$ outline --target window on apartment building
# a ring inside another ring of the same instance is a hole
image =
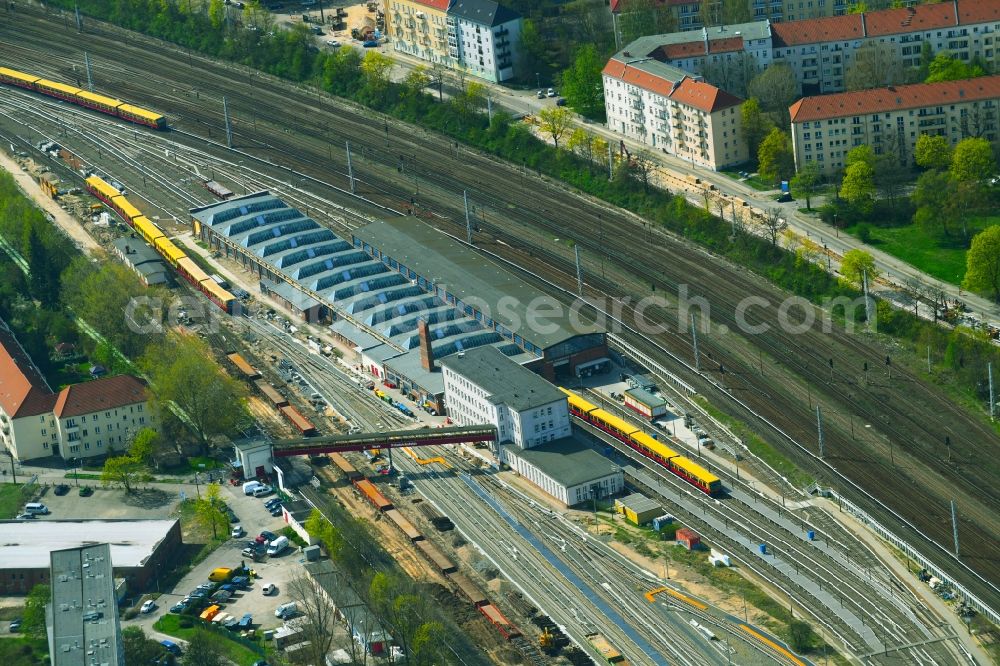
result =
[[[41,429],[41,435],[44,436],[47,434],[47,430],[45,429]]]
[[[99,448],[103,447],[103,440],[97,440],[96,445]]]
[[[43,445],[43,449],[48,449],[49,447],[48,443],[47,442],[43,442],[42,445]]]
[[[84,443],[84,448],[85,450],[89,450],[90,448],[90,443]]]
[[[79,452],[80,448],[79,445],[72,445],[68,448],[70,448],[70,452],[74,453]]]

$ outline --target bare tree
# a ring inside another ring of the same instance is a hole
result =
[[[630,166],[638,176],[644,187],[644,193],[648,193],[650,182],[650,175],[656,167],[655,161],[651,153],[645,149],[641,149],[632,155]]]
[[[764,214],[757,217],[757,222],[762,228],[765,235],[770,241],[775,246],[778,238],[788,226],[787,222],[782,218],[780,209],[774,208],[765,210]]]
[[[289,584],[290,596],[296,600],[298,610],[302,613],[301,625],[303,637],[309,644],[305,651],[309,663],[322,664],[326,663],[326,655],[331,651],[334,641],[334,632],[337,623],[336,610],[331,600],[323,590],[319,582],[306,573],[291,580]],[[323,584],[329,584],[335,587],[341,584],[339,572],[334,571],[320,576],[328,576],[330,580],[324,580]]]
[[[906,79],[906,69],[894,45],[873,41],[863,45],[854,53],[854,63],[845,70],[845,85],[848,90],[858,90],[888,86],[904,83]]]

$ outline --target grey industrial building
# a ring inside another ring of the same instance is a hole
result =
[[[266,191],[191,210],[195,236],[259,277],[261,290],[278,298],[290,310],[307,321],[332,321],[332,332],[357,349],[365,368],[381,381],[398,387],[426,408],[441,411],[444,385],[434,359],[489,344],[548,378],[588,373],[609,367],[605,333],[598,328],[575,321],[567,311],[545,317],[531,311],[543,299],[543,293],[475,251],[411,217],[373,223],[355,232],[349,242]]]
[[[509,444],[502,446],[502,459],[515,471],[542,490],[567,506],[572,506],[593,500],[612,497],[624,489],[623,471],[609,459],[601,455],[573,436],[529,448],[522,449]]]
[[[103,543],[50,552],[51,603],[46,607],[46,622],[51,666],[125,666],[125,662],[114,586],[113,565],[109,543]]]
[[[112,247],[116,256],[128,267],[135,272],[146,286],[169,284],[168,272],[159,254],[145,243],[142,239],[130,237],[124,237],[112,241]]]

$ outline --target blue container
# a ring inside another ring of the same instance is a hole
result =
[[[807,536],[808,540],[812,541],[815,540],[815,533],[813,530],[809,530],[808,532],[807,530]]]
[[[762,555],[766,555],[767,553],[767,548],[766,544],[760,544],[759,547],[759,551]]]

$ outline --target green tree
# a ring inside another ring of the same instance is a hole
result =
[[[33,587],[25,599],[22,621],[22,631],[30,638],[37,640],[45,640],[46,634],[45,606],[51,601],[51,589],[49,585],[39,584]]]
[[[414,97],[420,94],[432,82],[426,66],[418,65],[408,72],[403,81],[403,88],[407,97]]]
[[[916,163],[926,169],[938,169],[943,170],[949,167],[952,157],[952,149],[947,137],[937,135],[921,134],[916,140],[914,155]]]
[[[677,22],[670,7],[666,6],[661,0],[627,0],[616,21],[621,44],[625,46],[641,36],[664,34],[677,31]]]
[[[447,635],[442,624],[436,621],[422,623],[414,633],[411,642],[411,650],[414,657],[412,663],[416,666],[421,666],[441,663],[442,648],[446,645]]]
[[[570,111],[564,107],[546,107],[541,109],[538,115],[539,119],[539,127],[542,132],[551,138],[557,150],[559,149],[559,141],[565,133],[570,127],[572,122],[572,115]]]
[[[880,42],[871,41],[863,45],[857,50],[852,63],[845,71],[845,87],[849,90],[860,90],[895,85],[905,82],[907,74],[907,70],[902,61],[895,46]]]
[[[925,81],[930,74],[930,65],[935,57],[929,40],[922,41],[919,65],[917,73],[918,80]]]
[[[35,226],[29,224],[26,228],[23,253],[29,268],[29,287],[31,295],[41,303],[43,307],[50,307],[57,303],[59,295],[59,267],[54,265],[48,248],[40,236]]]
[[[213,436],[233,433],[248,420],[245,404],[246,394],[245,386],[221,370],[212,358],[211,351],[205,343],[193,336],[170,335],[162,344],[152,346],[140,362],[150,376],[155,401],[163,406],[173,406],[180,411],[204,450]]]
[[[760,146],[764,139],[774,128],[773,122],[761,112],[759,101],[752,97],[743,102],[740,109],[743,135],[748,147],[748,153],[752,159],[757,159]]]
[[[789,107],[799,94],[798,84],[793,70],[788,64],[778,63],[769,66],[752,80],[747,88],[750,96],[757,99],[762,109],[771,114],[778,127],[784,128],[790,125]]]
[[[203,527],[212,530],[213,539],[217,539],[219,535],[218,530],[222,529],[224,534],[229,525],[228,515],[225,511],[225,504],[220,494],[220,486],[216,484],[206,484],[203,496],[195,500],[195,516],[198,523]]]
[[[375,50],[369,50],[362,59],[360,66],[367,87],[374,92],[381,93],[385,91],[390,81],[390,72],[395,63],[394,59]]]
[[[221,28],[225,19],[225,15],[226,9],[223,0],[210,0],[208,11],[210,21],[213,27],[217,30]]]
[[[959,142],[954,149],[950,171],[952,178],[960,182],[971,183],[983,183],[996,171],[996,164],[991,143],[986,138],[970,137]]]
[[[182,661],[182,666],[222,666],[226,663],[216,641],[207,629],[194,632],[190,637]]]
[[[870,210],[875,192],[875,169],[876,157],[873,149],[867,145],[861,145],[849,151],[845,159],[846,167],[840,190],[840,196],[861,210]]]
[[[486,105],[487,88],[481,83],[473,81],[465,84],[462,90],[456,93],[451,100],[451,105],[458,113],[462,118],[468,121],[476,114],[482,112]]]
[[[605,116],[603,83],[601,74],[604,63],[593,44],[587,44],[578,49],[572,65],[561,74],[562,95],[566,98],[568,104],[580,114],[592,119],[603,120]]]
[[[939,52],[928,65],[928,75],[924,83],[929,83],[967,79],[979,77],[986,75],[986,71],[978,64],[966,63],[954,57],[949,52]]]
[[[548,41],[541,32],[536,21],[530,18],[523,19],[520,37],[520,52],[522,60],[522,70],[530,77],[533,72],[548,78],[550,69],[547,60]]]
[[[775,127],[771,131],[760,145],[758,152],[758,173],[769,182],[776,182],[791,178],[795,171],[794,158],[790,140],[788,134]]]
[[[967,253],[967,268],[963,283],[966,288],[976,292],[989,293],[994,300],[1000,301],[1000,225],[992,225],[973,237],[970,249]]]
[[[815,635],[810,624],[803,621],[793,620],[789,625],[789,645],[797,652],[802,653],[811,649],[815,641]]]
[[[816,192],[822,181],[822,175],[817,162],[808,161],[802,167],[790,181],[790,186],[794,195],[798,198],[805,198],[807,210],[811,210],[811,198]]]
[[[853,249],[846,252],[842,259],[840,272],[846,281],[855,286],[860,287],[866,276],[869,284],[878,276],[873,256],[869,253],[860,249]]]
[[[136,626],[129,626],[122,629],[121,633],[126,664],[150,664],[163,653],[163,647],[156,641],[148,637],[142,627]]]
[[[700,12],[701,23],[706,26],[727,25],[737,23],[744,23],[752,20],[749,4],[744,0],[705,0],[701,3]]]
[[[116,484],[121,484],[126,493],[132,493],[134,484],[140,479],[146,468],[142,462],[129,454],[108,457],[104,464],[101,475],[101,484],[106,487]]]
[[[916,183],[912,196],[912,201],[917,207],[914,220],[917,224],[926,230],[934,232],[942,231],[945,237],[950,236],[950,225],[956,221],[956,213],[955,198],[957,194],[954,181],[950,178],[947,172],[936,169],[932,169],[920,175]]]

